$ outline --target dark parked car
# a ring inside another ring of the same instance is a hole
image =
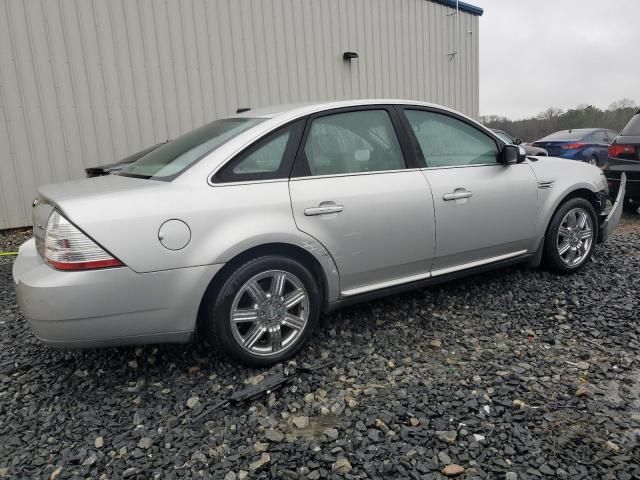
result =
[[[614,140],[608,148],[608,159],[607,163],[603,169],[608,182],[610,194],[614,199],[619,188],[621,173],[626,172],[627,181],[625,202],[627,207],[637,209],[640,205],[640,109],[631,119],[619,135]]]
[[[507,144],[520,145],[524,148],[527,155],[530,156],[548,156],[548,153],[545,149],[532,146],[532,145],[523,144],[520,138],[515,138],[510,135],[503,130],[495,129],[491,130],[502,140]]]
[[[550,156],[577,160],[589,163],[593,165],[602,166],[606,163],[609,145],[617,135],[617,133],[606,129],[588,128],[558,131],[538,140],[531,145],[546,149]]]

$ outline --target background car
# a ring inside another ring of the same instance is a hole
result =
[[[636,210],[640,205],[640,109],[630,120],[619,135],[613,141],[608,149],[608,159],[606,164],[603,169],[608,182],[611,198],[615,198],[619,189],[622,171],[626,173],[627,181],[625,203],[626,208]]]
[[[515,138],[510,135],[503,130],[495,129],[491,130],[503,141],[508,144],[520,145],[524,148],[527,155],[534,156],[548,156],[548,153],[545,149],[526,144],[523,143],[520,138]]]
[[[589,128],[577,129],[565,130],[556,132],[534,142],[533,146],[546,149],[550,156],[571,159],[586,162],[593,165],[602,166],[605,164],[607,158],[609,145],[618,134],[613,131],[605,129]]]

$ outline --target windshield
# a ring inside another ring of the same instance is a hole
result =
[[[537,141],[539,142],[560,141],[575,141],[579,140],[593,132],[582,130],[566,130],[553,133]]]
[[[496,136],[497,136],[503,141],[508,144],[514,144],[514,140],[507,134],[505,132],[495,131],[494,132]]]
[[[228,118],[214,121],[164,144],[125,167],[116,174],[120,175],[141,178],[163,180],[167,181],[171,180],[205,156],[236,136],[263,121],[263,119],[255,118]]]

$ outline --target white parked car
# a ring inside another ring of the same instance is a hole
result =
[[[608,186],[599,168],[570,160],[528,159],[520,146],[504,144],[494,133],[468,117],[437,105],[399,100],[362,100],[253,111],[213,122],[154,149],[114,174],[41,187],[34,203],[34,237],[22,246],[13,271],[21,305],[34,333],[46,344],[63,347],[82,347],[151,342],[186,342],[199,327],[212,343],[237,360],[254,366],[275,363],[295,354],[312,335],[320,314],[345,304],[519,262],[542,263],[561,273],[571,273],[586,265],[597,241],[604,241],[619,220],[621,203],[603,218]]]

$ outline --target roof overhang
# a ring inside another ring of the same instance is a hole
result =
[[[457,2],[456,0],[431,0],[431,1],[450,7],[454,8],[458,7],[460,11],[464,11],[464,12],[479,16],[483,16],[483,9],[474,5],[461,1]]]

